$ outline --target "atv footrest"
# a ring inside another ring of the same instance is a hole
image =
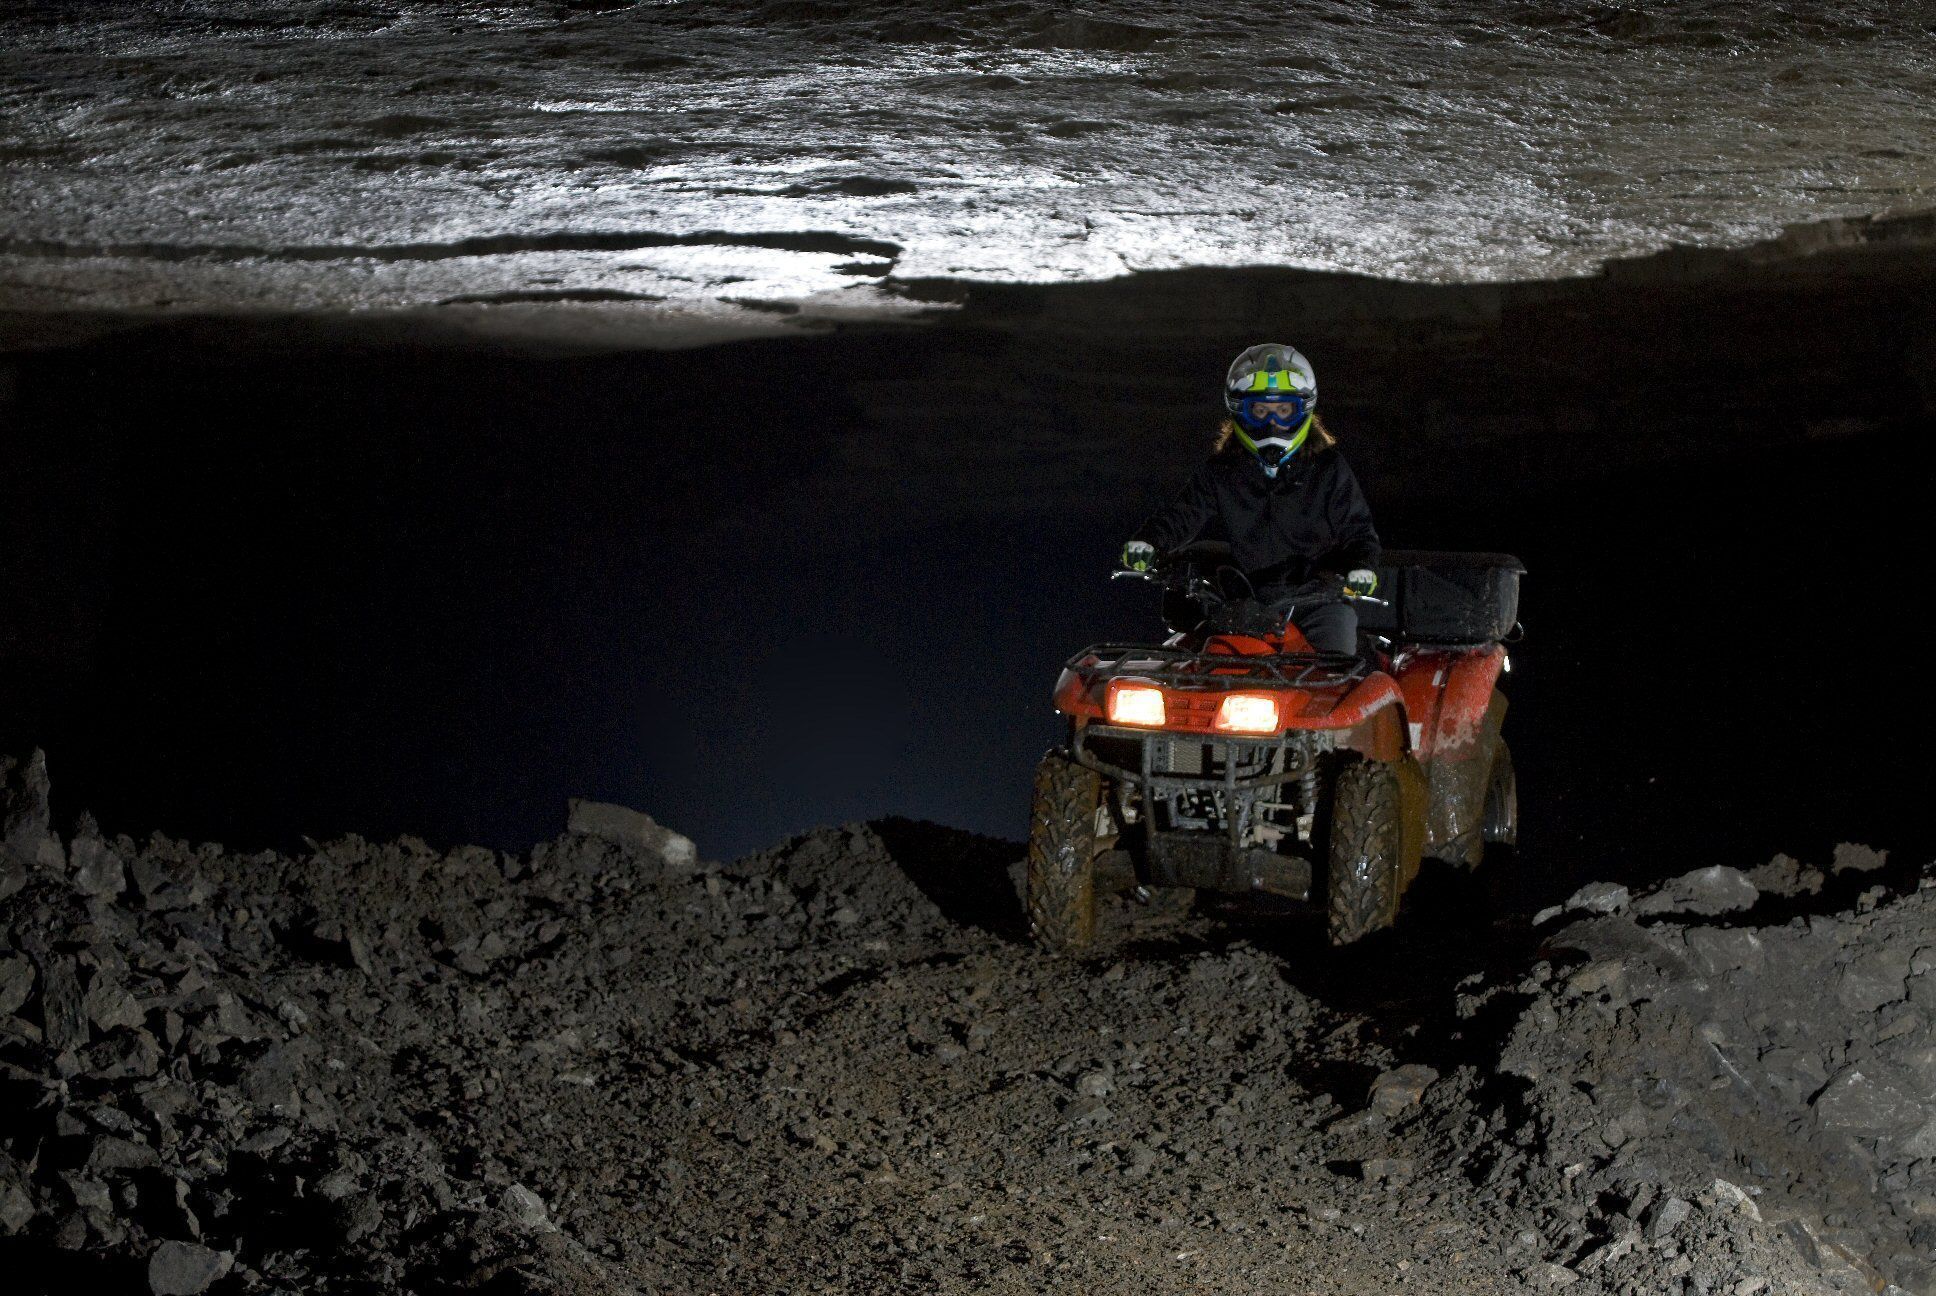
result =
[[[1261,891],[1298,900],[1308,900],[1313,882],[1310,861],[1256,848],[1233,848],[1225,838],[1205,833],[1152,833],[1149,838],[1148,861],[1149,880],[1155,885],[1186,887],[1226,893]]]

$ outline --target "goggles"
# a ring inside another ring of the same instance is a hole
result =
[[[1304,396],[1294,393],[1270,392],[1246,395],[1239,399],[1237,414],[1240,420],[1246,427],[1256,430],[1271,428],[1289,430],[1303,423],[1310,409],[1310,403]]]

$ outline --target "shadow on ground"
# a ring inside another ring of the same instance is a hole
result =
[[[897,864],[913,884],[953,923],[980,930],[1009,941],[1026,941],[1029,932],[1017,898],[1009,869],[1026,853],[1023,844],[916,820],[890,816],[868,823]]]

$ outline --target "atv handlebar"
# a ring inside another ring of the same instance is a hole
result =
[[[1342,585],[1332,586],[1328,582],[1320,588],[1271,600],[1274,605],[1289,608],[1344,602],[1360,602],[1380,607],[1390,606],[1389,601],[1353,591],[1351,587]],[[1111,580],[1130,578],[1153,583],[1169,584],[1172,580],[1172,569],[1161,560],[1144,570],[1120,569],[1111,572]],[[1179,586],[1192,595],[1201,593],[1213,596],[1221,602],[1228,600],[1216,583],[1199,575],[1189,575]]]
[[[1277,605],[1292,607],[1308,604],[1313,605],[1338,602],[1353,603],[1364,603],[1376,606],[1390,606],[1389,602],[1366,593],[1359,593],[1349,586],[1341,586],[1334,588],[1324,588],[1305,594],[1294,595],[1274,600]]]

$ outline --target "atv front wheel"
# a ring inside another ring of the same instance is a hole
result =
[[[1096,820],[1101,791],[1101,776],[1053,750],[1044,757],[1036,773],[1027,865],[1027,912],[1035,938],[1044,948],[1057,953],[1079,953],[1094,941],[1096,918]]]
[[[1516,846],[1518,832],[1516,776],[1509,748],[1503,738],[1498,741],[1488,778],[1481,822],[1483,842],[1509,847]]]
[[[1399,904],[1402,838],[1401,784],[1397,773],[1388,763],[1369,760],[1350,764],[1337,774],[1329,813],[1327,905],[1330,941],[1336,946],[1352,943],[1395,923]]]

